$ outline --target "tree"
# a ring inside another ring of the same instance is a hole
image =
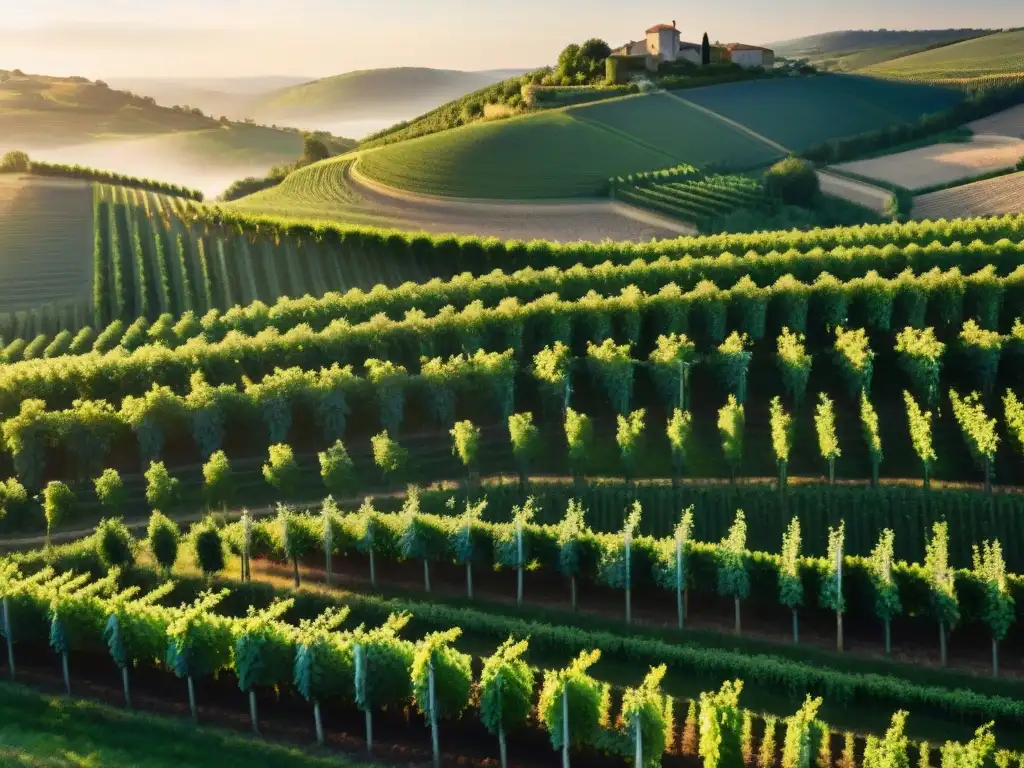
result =
[[[702,39],[701,50],[701,62],[704,67],[711,63],[711,47],[707,32],[705,32]]]
[[[69,517],[75,508],[77,501],[73,493],[65,483],[58,481],[49,481],[43,491],[43,509],[46,522],[46,546],[49,547],[52,532],[61,522]]]
[[[811,163],[795,156],[790,156],[776,163],[764,175],[764,185],[766,194],[786,205],[793,205],[808,208],[813,207],[820,195],[820,184],[816,171]]]
[[[819,764],[817,759],[823,742],[828,736],[827,727],[816,717],[822,703],[821,697],[813,699],[808,695],[800,710],[786,720],[786,731],[781,764],[783,768],[812,768]]]
[[[898,587],[893,579],[892,570],[894,559],[894,532],[890,529],[884,529],[880,535],[878,543],[871,553],[868,564],[875,595],[875,613],[884,623],[885,651],[886,655],[891,654],[891,619],[902,612]]]
[[[351,645],[339,642],[336,630],[348,616],[350,610],[347,606],[341,609],[329,608],[314,620],[302,619],[296,634],[293,683],[301,695],[313,705],[315,727],[318,744],[322,745],[325,740],[319,702],[326,696],[334,696],[341,686],[349,686],[352,681],[352,671],[351,660],[346,665],[339,657],[346,651],[351,652]]]
[[[152,462],[144,475],[147,482],[146,493],[146,500],[153,509],[167,510],[171,508],[178,499],[179,491],[179,480],[170,476],[163,462]]]
[[[208,580],[224,569],[225,563],[224,543],[221,532],[212,518],[208,517],[194,526],[190,533],[190,539],[195,560]]]
[[[588,669],[600,659],[600,650],[581,653],[567,668],[560,670],[545,670],[538,708],[538,718],[549,733],[552,747],[561,750],[563,768],[569,768],[569,750],[571,746],[591,743],[599,731],[601,723],[606,720],[608,707],[607,684],[600,683],[587,673]]]
[[[753,353],[748,349],[749,341],[747,335],[734,332],[717,348],[713,361],[724,386],[734,394],[737,401],[741,404],[745,403],[746,395],[748,370]]]
[[[930,584],[930,601],[933,614],[939,624],[940,642],[940,658],[942,666],[946,666],[947,629],[953,628],[959,620],[960,614],[955,589],[955,571],[949,566],[948,551],[948,523],[944,522],[933,523],[933,533],[926,545],[926,554],[924,567]]]
[[[667,422],[666,431],[670,446],[673,469],[673,483],[677,485],[685,467],[685,460],[692,428],[692,417],[690,413],[676,408]]]
[[[498,647],[493,655],[485,659],[479,683],[480,718],[485,728],[499,739],[500,765],[507,768],[507,754],[506,735],[508,731],[522,727],[527,723],[531,712],[535,676],[529,665],[521,659],[528,646],[528,640],[517,642],[511,636]]]
[[[727,536],[722,541],[716,553],[718,560],[717,590],[720,596],[733,598],[735,610],[735,631],[737,635],[741,633],[740,601],[748,597],[750,592],[750,577],[746,564],[746,524],[743,510],[738,510],[733,524],[730,528]]]
[[[442,718],[459,718],[469,705],[472,686],[471,656],[453,648],[451,644],[461,635],[461,628],[454,628],[444,632],[430,633],[416,644],[411,669],[413,689],[417,710],[425,716],[431,730],[434,766],[440,768],[440,755],[438,721]]]
[[[1015,600],[1008,587],[1006,576],[1006,568],[1000,543],[985,541],[980,549],[976,544],[973,549],[973,562],[975,575],[984,586],[985,592],[984,600],[983,619],[990,629],[992,637],[992,670],[994,678],[999,676],[998,646],[1000,641],[1004,639],[1015,619]]]
[[[226,510],[227,505],[232,502],[235,490],[234,478],[230,463],[224,451],[218,450],[212,454],[203,467],[204,486],[203,487],[208,509],[218,503]]]
[[[835,611],[837,620],[837,651],[842,653],[844,644],[843,621],[842,617],[845,610],[845,601],[843,589],[843,577],[845,534],[845,521],[841,521],[838,527],[829,529],[828,549],[825,563],[826,568],[819,595],[819,600],[821,607]]]
[[[927,405],[936,406],[939,392],[939,381],[945,344],[937,340],[933,327],[922,330],[907,327],[897,335],[896,351],[898,363],[910,380],[912,387],[917,391],[917,396],[924,399]]]
[[[305,164],[311,164],[329,158],[331,155],[330,151],[324,142],[310,135],[306,135],[303,140],[303,146],[302,159]]]
[[[589,415],[578,413],[569,407],[566,412],[564,428],[568,444],[568,452],[569,464],[578,483],[585,474],[593,439],[593,428]]]
[[[321,476],[325,486],[331,495],[343,499],[355,492],[358,485],[358,480],[353,462],[341,440],[338,440],[318,455],[321,471]]]
[[[984,472],[984,487],[986,492],[991,492],[992,488],[991,478],[992,466],[999,440],[996,428],[996,420],[987,418],[979,393],[975,392],[962,399],[955,389],[951,389],[949,394],[955,419],[959,425],[970,452],[975,461]]]
[[[879,428],[879,420],[876,412],[865,391],[860,392],[860,418],[862,430],[871,460],[872,468],[872,487],[877,487],[878,483],[881,463],[883,459],[883,454]]]
[[[779,587],[780,603],[791,609],[793,624],[793,643],[799,643],[798,608],[802,605],[804,595],[800,567],[801,535],[800,523],[798,517],[793,517],[788,528],[783,537],[781,553],[781,565],[779,573]]]
[[[511,414],[508,421],[508,427],[514,455],[519,467],[520,479],[520,484],[524,489],[528,481],[529,471],[532,462],[536,457],[541,444],[539,431],[533,422],[533,414],[529,412]]]
[[[738,403],[734,395],[729,395],[726,405],[721,408],[718,414],[718,428],[722,441],[723,452],[730,469],[731,478],[733,483],[742,460],[745,418],[744,406]]]
[[[124,504],[127,496],[120,474],[115,469],[107,468],[99,477],[94,480],[94,484],[97,497],[102,506],[113,514],[119,513]]]
[[[558,526],[558,570],[570,580],[571,605],[574,612],[577,608],[577,578],[584,567],[584,541],[591,533],[585,522],[585,510],[581,502],[576,499],[570,499],[565,516]]]
[[[627,688],[623,695],[622,706],[622,721],[634,749],[635,757],[634,768],[660,768],[663,756],[673,733],[672,700],[661,692],[661,683],[668,668],[663,664],[657,667],[652,667],[639,687]]]
[[[820,455],[827,461],[830,485],[835,483],[835,462],[841,455],[835,424],[835,415],[832,400],[823,393],[819,393],[819,401],[815,413],[815,422],[818,439]]]
[[[147,537],[150,549],[155,559],[166,575],[169,575],[177,559],[181,534],[178,525],[164,515],[158,510],[154,510],[150,518],[147,530]]]
[[[286,557],[291,561],[293,568],[293,578],[296,589],[300,586],[300,574],[297,560],[309,549],[309,534],[296,513],[286,505],[278,503],[277,523],[279,527],[281,548]]]
[[[401,473],[408,461],[408,450],[401,446],[391,438],[386,430],[371,438],[372,449],[375,463],[387,479],[393,484]]]
[[[399,638],[396,634],[409,622],[410,614],[392,615],[384,626],[367,631],[355,632],[354,659],[355,698],[357,707],[365,713],[366,723],[367,749],[372,752],[372,713],[377,708],[403,705],[413,695],[412,678],[410,674],[415,652],[413,644]]]
[[[600,578],[608,587],[625,590],[625,606],[626,624],[631,623],[631,591],[633,566],[632,542],[642,516],[642,508],[639,501],[634,501],[624,523],[620,539],[614,542],[610,542],[603,547],[599,568]]]
[[[741,733],[742,714],[738,700],[743,688],[743,682],[739,680],[725,682],[717,693],[701,692],[699,702],[700,740],[699,748],[704,768],[730,768],[744,765],[742,752]]]
[[[791,333],[788,328],[783,328],[777,342],[777,362],[785,389],[792,401],[795,409],[799,409],[805,393],[812,366],[812,356],[806,351],[804,334]]]
[[[115,568],[124,569],[135,564],[136,554],[136,544],[135,540],[121,518],[112,519],[107,517],[99,523],[96,530],[97,552],[102,563],[109,569]]]
[[[617,423],[616,440],[620,453],[620,457],[624,471],[627,480],[632,480],[637,460],[641,452],[643,436],[645,413],[645,409],[638,409],[627,416],[617,415]]]
[[[27,173],[31,168],[31,162],[28,154],[22,151],[16,150],[12,150],[5,153],[0,161],[0,173],[10,172],[17,173]]]
[[[780,492],[785,489],[787,481],[787,468],[792,445],[792,417],[783,410],[780,397],[776,396],[772,400],[770,406],[770,427],[773,449],[779,469],[779,484]]]
[[[258,610],[253,606],[249,606],[246,617],[238,620],[233,650],[234,665],[240,690],[247,693],[249,698],[251,723],[254,733],[259,734],[259,726],[256,695],[256,687],[280,687],[291,680],[294,666],[294,648],[295,632],[292,626],[279,620],[294,604],[295,600],[276,600],[265,610]]]
[[[932,421],[932,415],[930,411],[923,412],[913,397],[908,391],[903,391],[904,399],[907,411],[910,435],[914,449],[922,463],[924,471],[924,487],[926,491],[930,486],[930,473],[932,462],[937,458],[932,443],[931,425]]]
[[[450,431],[453,442],[452,453],[457,456],[467,471],[471,475],[476,471],[481,434],[480,429],[467,419],[456,423]]]
[[[285,498],[292,497],[297,491],[299,484],[299,470],[291,446],[286,444],[270,445],[268,463],[263,465],[263,475],[267,483],[273,487]]]
[[[869,736],[865,748],[862,764],[862,768],[909,768],[909,758],[907,752],[908,741],[905,735],[905,723],[907,715],[906,711],[899,711],[893,715],[890,726],[882,740],[875,736]]]

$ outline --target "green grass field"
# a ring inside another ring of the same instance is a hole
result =
[[[602,191],[609,176],[657,169],[685,162],[701,167],[724,165],[744,167],[773,160],[777,153],[748,136],[668,96],[657,94],[616,100],[487,123],[480,123],[367,152],[359,161],[359,169],[368,176],[387,185],[422,193],[471,198],[548,199],[594,196]]]
[[[968,84],[988,80],[1011,82],[1024,80],[1024,29],[979,38],[919,53],[866,68],[863,72],[873,75],[923,81],[958,83]]]
[[[830,140],[884,128],[895,123],[915,120],[925,114],[946,109],[963,97],[955,91],[931,86],[899,83],[852,75],[831,75],[811,78],[796,78],[750,81],[689,90],[679,95],[686,99],[735,121],[797,152]]]
[[[128,713],[86,701],[54,697],[2,682],[0,686],[0,766],[7,768],[63,768],[73,766],[85,768],[134,768],[145,765],[149,768],[218,768],[225,766],[247,765],[251,768],[357,768],[360,764],[340,756],[322,757],[306,751],[248,738],[209,728],[195,728],[190,722]]]

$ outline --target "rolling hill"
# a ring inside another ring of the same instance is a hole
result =
[[[264,174],[272,166],[293,162],[302,152],[302,137],[298,132],[212,118],[194,110],[168,108],[157,104],[154,99],[115,89],[103,82],[74,77],[54,77],[0,70],[0,153],[10,149],[23,149],[37,159],[63,163],[90,165],[126,174],[161,178],[215,194],[239,177]]]
[[[966,28],[962,29],[930,30],[854,30],[836,31],[768,44],[779,55],[789,57],[821,57],[827,55],[835,56],[873,49],[889,48],[907,50],[918,50],[931,46],[945,44],[990,34],[996,30]]]
[[[377,118],[406,119],[434,108],[441,104],[520,72],[503,70],[474,72],[409,67],[357,71],[291,86],[260,95],[246,106],[251,115],[262,121],[292,121],[322,118],[341,119]]]
[[[518,116],[498,121],[485,121],[364,151],[356,170],[383,184],[419,193],[457,197],[523,199],[593,196],[603,191],[607,178],[686,163],[702,169],[741,171],[767,165],[787,151],[806,149],[826,141],[884,127],[945,109],[963,97],[951,89],[840,75],[826,77],[769,79],[613,99],[597,103]]]
[[[1024,82],[1024,30],[1015,30],[970,40],[885,62],[866,68],[864,72],[871,75],[921,81],[962,85],[999,82]]]

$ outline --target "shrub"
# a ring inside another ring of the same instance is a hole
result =
[[[203,466],[204,486],[204,495],[209,506],[220,504],[226,506],[231,502],[234,495],[234,483],[230,463],[224,451],[215,451]]]
[[[270,445],[268,463],[263,465],[263,475],[268,484],[277,489],[280,494],[286,497],[292,496],[297,490],[299,482],[299,470],[291,446],[283,444]]]
[[[107,568],[124,568],[134,565],[136,556],[136,541],[121,518],[109,518],[101,521],[96,530],[97,544],[97,551],[101,561]]]
[[[196,563],[207,577],[211,577],[225,568],[225,558],[223,538],[219,529],[211,518],[207,518],[195,526],[191,533],[191,543]]]
[[[767,194],[785,204],[812,208],[820,194],[820,185],[816,172],[810,163],[794,156],[790,156],[772,166],[765,174],[764,185]]]
[[[166,572],[170,572],[176,562],[181,536],[179,526],[158,510],[153,510],[147,529],[147,537],[151,551],[159,566]]]
[[[318,454],[321,470],[321,476],[325,486],[332,495],[342,498],[355,491],[358,483],[353,463],[342,441],[338,440],[325,451]]]
[[[393,479],[401,473],[408,461],[409,454],[407,449],[399,445],[397,441],[393,440],[386,430],[371,438],[372,448],[375,463],[387,478]]]
[[[43,508],[47,526],[47,540],[55,527],[72,513],[76,503],[76,499],[73,493],[65,483],[58,481],[50,481],[43,490]]]
[[[97,498],[104,507],[115,513],[121,509],[126,499],[126,492],[120,475],[115,469],[107,468],[94,482]]]
[[[179,490],[179,480],[170,476],[163,462],[152,462],[144,475],[147,482],[146,495],[147,502],[155,509],[168,509],[177,501]]]
[[[1018,161],[1016,165],[1016,169],[1019,171],[1024,171],[1024,156],[1022,156]]]

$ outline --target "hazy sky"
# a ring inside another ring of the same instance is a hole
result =
[[[613,45],[640,38],[649,25],[676,20],[684,38],[697,41],[706,29],[713,40],[763,43],[836,29],[891,28],[1007,27],[1024,25],[1023,0],[735,0],[702,4],[670,0],[385,0],[10,0],[0,15],[0,68],[17,68],[38,73],[89,76],[231,76],[281,74],[323,76],[357,69],[409,65],[464,69],[530,67],[551,63],[565,44],[597,35]]]

